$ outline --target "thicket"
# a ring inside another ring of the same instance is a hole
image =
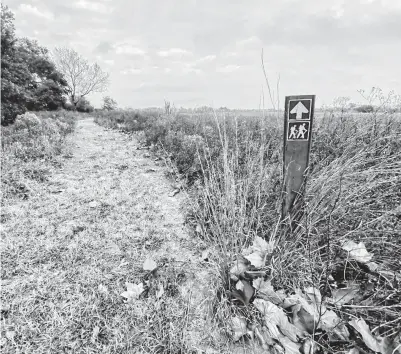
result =
[[[265,292],[263,299],[273,301],[293,317],[289,322],[311,321],[315,324],[308,327],[315,348],[326,348],[336,352],[351,348],[357,341],[357,347],[367,351],[373,347],[366,344],[366,336],[358,342],[362,327],[374,330],[371,339],[389,341],[387,349],[374,347],[385,354],[395,350],[401,324],[400,258],[401,210],[401,117],[384,109],[362,116],[353,113],[348,109],[327,111],[316,116],[303,211],[296,228],[286,220],[280,222],[282,180],[283,176],[282,161],[283,127],[278,124],[275,116],[238,118],[229,114],[221,115],[207,113],[190,115],[152,115],[141,112],[98,112],[96,120],[99,124],[129,132],[137,132],[141,142],[167,154],[174,163],[178,172],[187,183],[191,206],[188,211],[188,223],[194,226],[197,235],[219,249],[219,261],[221,265],[221,291],[216,297],[215,314],[227,328],[228,318],[235,319],[233,327],[236,339],[246,339],[256,326],[255,305],[261,312],[260,296]],[[294,312],[295,303],[307,297],[308,289],[319,293],[320,308],[329,308],[334,327],[318,325],[325,319],[322,313]],[[355,253],[348,245],[359,245],[362,256]],[[264,344],[271,349],[272,342],[266,344],[273,333],[267,333]],[[305,341],[295,347],[305,352]],[[288,350],[283,337],[278,337],[278,341]],[[290,297],[294,304],[283,307]],[[254,245],[259,236],[263,246]],[[343,328],[336,335],[335,327]]]
[[[56,112],[29,112],[17,116],[14,124],[9,125],[1,128],[1,164],[2,168],[1,179],[2,203],[11,198],[28,199],[32,192],[33,185],[46,181],[52,167],[61,165],[57,158],[68,153],[66,142],[67,135],[73,132],[76,122],[76,114],[72,112],[62,111]]]

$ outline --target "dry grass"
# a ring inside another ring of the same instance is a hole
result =
[[[320,288],[324,298],[330,296],[328,281],[332,276],[340,286],[356,281],[360,286],[360,303],[343,306],[341,315],[343,319],[364,318],[376,334],[393,338],[401,328],[401,294],[399,285],[401,246],[400,242],[401,166],[401,120],[399,115],[380,112],[372,114],[355,114],[341,110],[317,115],[314,132],[309,176],[305,196],[304,212],[296,230],[286,222],[280,223],[282,167],[282,129],[274,126],[275,117],[265,118],[224,119],[220,116],[181,116],[144,120],[143,138],[146,143],[159,145],[177,165],[179,171],[187,180],[192,203],[188,215],[189,222],[200,231],[199,236],[209,244],[215,245],[220,258],[220,296],[215,299],[215,318],[222,328],[227,328],[227,319],[239,310],[229,300],[225,292],[230,288],[229,269],[232,260],[258,235],[275,243],[274,253],[267,261],[265,270],[275,289],[284,289],[287,293],[309,286]],[[361,265],[346,259],[341,248],[341,241],[346,239],[362,242],[374,256],[373,260],[387,273],[372,272]],[[330,345],[325,337],[315,337],[319,344],[326,348]],[[130,117],[120,122],[120,129],[129,130]],[[256,318],[251,306],[244,310],[248,319]],[[98,117],[100,123],[107,124],[107,117]],[[188,144],[190,140],[197,143]]]
[[[200,257],[203,244],[188,237],[180,207],[184,197],[182,193],[169,198],[172,187],[165,178],[163,164],[150,161],[147,150],[137,150],[137,141],[117,132],[107,131],[88,120],[78,121],[76,134],[71,139],[71,156],[40,185],[32,186],[28,200],[6,199],[2,211],[2,351],[9,353],[201,353],[229,353],[225,341],[214,328],[210,317],[204,316],[217,288],[218,267],[211,262],[204,262]],[[149,281],[146,291],[135,302],[127,303],[121,295],[126,289],[126,282],[136,283]],[[159,267],[154,276],[143,270],[143,261],[149,257],[153,258]],[[157,296],[162,284],[165,294]]]

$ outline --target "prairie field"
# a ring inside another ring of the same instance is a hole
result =
[[[283,167],[283,135],[282,112],[227,112],[188,114],[152,110],[142,111],[97,111],[94,116],[63,111],[27,113],[18,117],[13,125],[2,128],[2,230],[2,350],[7,353],[86,352],[119,353],[351,353],[355,349],[362,352],[398,353],[400,346],[401,308],[400,274],[401,264],[401,118],[399,114],[326,111],[316,113],[304,199],[296,223],[281,218]]]
[[[233,319],[234,338],[252,342],[259,336],[263,347],[278,350],[269,338],[275,338],[268,326],[258,332],[254,330],[260,321],[254,310],[272,315],[272,309],[261,311],[265,300],[281,305],[292,324],[311,333],[309,339],[291,349],[282,340],[281,344],[288,352],[309,346],[311,339],[317,349],[332,352],[345,352],[352,344],[361,350],[373,350],[365,334],[360,337],[361,327],[368,328],[371,341],[388,341],[386,349],[376,345],[377,352],[394,353],[398,350],[401,324],[400,258],[401,254],[401,208],[401,116],[394,112],[358,113],[346,111],[326,111],[316,112],[302,214],[296,227],[287,220],[280,221],[283,173],[282,163],[283,127],[283,114],[266,113],[250,116],[241,112],[162,115],[136,111],[97,112],[95,121],[100,125],[135,135],[148,149],[173,161],[171,172],[178,176],[188,193],[186,220],[197,236],[210,246],[221,273],[217,302],[216,322],[227,329],[227,319]],[[304,325],[312,318],[291,312],[282,302],[302,301],[312,290],[318,293],[320,310],[323,306],[333,317],[335,326],[328,326],[321,311],[313,326]],[[257,252],[264,255],[261,260],[256,257]]]

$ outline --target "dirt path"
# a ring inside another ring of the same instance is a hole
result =
[[[2,212],[3,226],[2,277],[3,281],[2,298],[3,330],[6,335],[1,344],[5,352],[38,353],[70,352],[75,353],[127,353],[158,352],[162,353],[219,352],[209,349],[205,351],[205,344],[214,342],[213,335],[205,315],[207,298],[213,296],[205,274],[211,274],[216,270],[200,259],[200,242],[188,236],[180,206],[185,197],[182,193],[170,198],[172,186],[164,176],[164,167],[145,156],[147,151],[137,149],[138,141],[116,131],[107,130],[95,124],[92,119],[78,121],[76,133],[72,137],[72,158],[66,159],[61,169],[55,171],[44,185],[36,189],[29,200],[5,207]],[[127,305],[121,294],[126,290],[126,282],[137,284],[142,282],[150,286],[140,298]],[[144,260],[151,256],[159,266],[156,276],[148,280],[142,267]]]

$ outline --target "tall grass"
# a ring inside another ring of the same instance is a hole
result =
[[[118,127],[125,131],[137,131],[144,144],[157,146],[168,154],[188,183],[191,206],[188,212],[188,219],[197,229],[200,236],[218,247],[222,273],[222,284],[229,283],[229,261],[251,243],[256,235],[274,242],[274,252],[264,267],[275,288],[290,291],[307,286],[319,286],[323,296],[329,296],[328,283],[333,276],[339,284],[357,280],[365,284],[369,279],[369,272],[358,265],[341,258],[341,242],[346,239],[363,242],[374,256],[373,261],[391,274],[401,270],[401,222],[401,117],[396,114],[380,113],[360,115],[343,110],[339,112],[326,112],[315,118],[315,123],[303,212],[296,230],[286,221],[280,222],[282,181],[282,144],[283,130],[275,124],[276,116],[239,118],[204,114],[191,116],[182,115],[153,117],[124,115]],[[359,316],[369,320],[374,327],[391,321],[391,326],[383,326],[382,334],[394,334],[394,328],[401,325],[401,308],[395,306],[401,299],[396,280],[381,278],[376,291],[366,290],[365,299],[369,299],[369,306],[345,308],[346,316]],[[105,115],[96,119],[101,124],[108,125],[116,119]],[[134,119],[141,122],[141,128],[132,129]],[[220,304],[228,304],[220,298]]]
[[[15,123],[1,129],[1,141],[2,149],[1,162],[2,172],[1,177],[2,201],[9,198],[17,198],[28,199],[32,183],[41,182],[45,181],[51,167],[58,163],[56,158],[66,152],[66,146],[65,141],[67,136],[74,131],[75,127],[76,114],[69,112],[60,111],[56,113],[46,112],[26,113],[17,117]]]

